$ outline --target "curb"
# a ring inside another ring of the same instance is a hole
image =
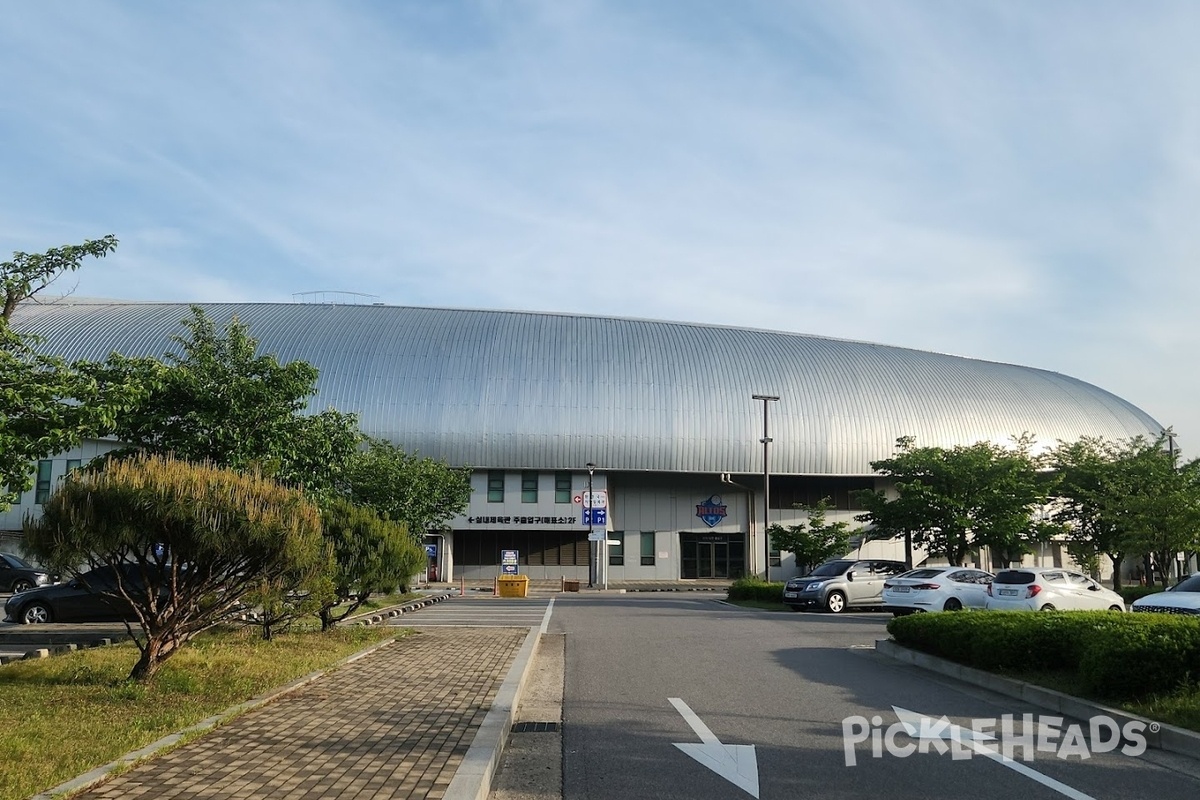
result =
[[[541,636],[539,628],[531,628],[495,698],[490,709],[477,731],[463,760],[446,790],[442,800],[485,800],[489,796],[494,775],[499,765],[533,661],[533,657]]]
[[[1146,746],[1200,760],[1200,734],[1056,691],[963,665],[905,647],[889,639],[875,641],[875,651],[881,655],[983,688],[1079,720],[1101,715],[1110,717],[1122,727],[1129,721],[1144,724]]]
[[[265,705],[284,695],[296,690],[345,665],[358,660],[394,642],[394,637],[372,645],[343,659],[326,669],[311,673],[242,703],[229,708],[178,732],[165,736],[141,749],[137,750],[32,797],[28,800],[52,800],[63,795],[76,793],[103,782],[114,771],[128,767],[170,748],[180,743],[190,736],[208,731],[235,717]]]
[[[400,605],[390,607],[373,612],[368,612],[354,616],[342,621],[340,625],[374,625],[407,613],[411,613],[428,606],[448,599],[453,595],[449,592],[429,596],[422,599],[409,601]]]

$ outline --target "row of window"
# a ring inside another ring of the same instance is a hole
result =
[[[35,503],[41,505],[48,501],[52,488],[53,460],[38,460],[37,475],[35,486]],[[70,472],[81,467],[81,459],[67,459],[66,464],[66,471]]]
[[[492,503],[503,503],[505,496],[505,485],[506,473],[502,470],[489,470],[487,478],[487,502]],[[539,490],[539,473],[535,471],[521,471],[521,503],[537,503]],[[555,472],[554,502],[558,504],[568,504],[572,502],[571,472],[566,471]]]
[[[622,531],[611,531],[608,535],[610,542],[617,542],[617,544],[608,544],[609,566],[625,566],[625,551],[626,533]],[[653,566],[655,562],[655,531],[643,531],[638,534],[630,534],[630,536],[638,536],[640,540],[639,544],[640,566]]]

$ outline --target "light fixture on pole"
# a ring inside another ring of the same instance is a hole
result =
[[[584,512],[587,516],[588,526],[589,556],[589,581],[588,585],[591,589],[594,584],[594,566],[595,562],[592,552],[594,548],[597,549],[593,540],[593,520],[594,516],[593,501],[593,477],[596,466],[593,462],[589,462],[585,465],[588,471],[588,486],[587,499],[584,505]]]
[[[770,478],[769,463],[769,445],[772,440],[769,435],[769,402],[778,401],[780,396],[753,394],[752,399],[763,401],[763,436],[761,440],[763,448],[764,504],[762,523],[764,561],[764,578],[769,584],[770,580],[770,568],[769,517],[769,501],[770,493],[769,482]]]

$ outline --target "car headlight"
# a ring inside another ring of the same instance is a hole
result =
[[[806,588],[807,591],[814,591],[819,589],[826,583],[823,581],[819,581],[809,584]]]

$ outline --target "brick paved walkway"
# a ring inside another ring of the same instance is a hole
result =
[[[442,798],[526,636],[529,629],[503,628],[430,628],[379,650],[242,717],[81,794],[76,798],[211,798],[225,800],[381,800],[385,798]]]

